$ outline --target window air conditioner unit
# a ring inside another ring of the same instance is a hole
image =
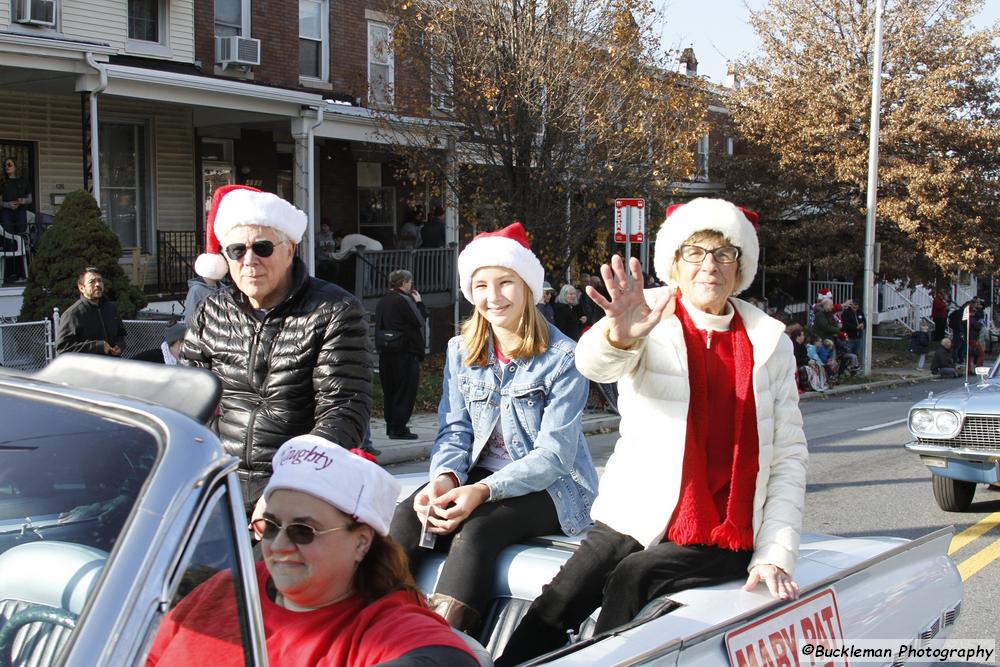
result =
[[[231,36],[229,37],[216,37],[216,44],[217,62],[225,67],[231,64],[249,66],[260,66],[260,39]]]
[[[55,0],[15,0],[14,7],[15,14],[14,19],[16,23],[53,27],[55,26]]]

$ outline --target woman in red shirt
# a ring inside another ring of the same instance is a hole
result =
[[[388,528],[400,485],[380,466],[316,436],[306,435],[291,439],[278,450],[272,462],[274,471],[265,492],[263,514],[250,524],[261,541],[264,561],[256,566],[269,665],[353,667],[381,664],[396,667],[439,664],[473,667],[479,664],[465,644],[442,619],[427,608],[409,573],[406,558],[399,546],[388,537]],[[232,575],[226,570],[209,579],[181,601],[164,619],[146,665],[244,665]]]

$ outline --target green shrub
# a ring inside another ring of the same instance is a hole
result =
[[[119,262],[122,252],[120,241],[111,229],[101,218],[101,211],[93,197],[85,191],[79,190],[68,194],[56,215],[53,224],[42,237],[37,252],[32,261],[30,273],[24,292],[20,321],[34,321],[51,317],[53,308],[58,307],[62,312],[79,298],[77,276],[84,268],[93,266],[99,269],[105,281],[105,295],[116,303],[120,315],[123,319],[132,318],[147,302],[139,289],[131,285]]]

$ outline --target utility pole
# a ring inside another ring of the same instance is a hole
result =
[[[884,9],[884,0],[876,0],[874,32],[874,44],[872,60],[872,91],[868,172],[866,225],[865,230],[865,259],[863,296],[865,317],[864,340],[863,375],[871,376],[873,349],[872,325],[874,317],[874,278],[875,232],[879,150],[882,43],[882,21]]]

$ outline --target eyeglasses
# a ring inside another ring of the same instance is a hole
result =
[[[268,518],[260,518],[251,522],[248,527],[253,531],[257,539],[263,539],[272,540],[276,539],[280,532],[284,531],[289,541],[297,545],[306,545],[312,543],[316,536],[345,529],[349,526],[343,526],[322,530],[318,530],[311,526],[303,523],[278,524]]]
[[[272,255],[276,245],[280,245],[283,241],[277,244],[269,240],[261,240],[254,242],[248,246],[247,244],[231,244],[226,246],[225,251],[226,255],[233,261],[239,261],[243,259],[249,248],[253,250],[254,254],[260,257],[268,257]]]
[[[739,259],[741,252],[740,248],[733,246],[724,246],[713,249],[709,249],[696,245],[685,245],[681,246],[680,250],[681,258],[687,262],[699,264],[703,262],[707,254],[711,254],[714,258],[715,262],[722,264],[734,263]]]

